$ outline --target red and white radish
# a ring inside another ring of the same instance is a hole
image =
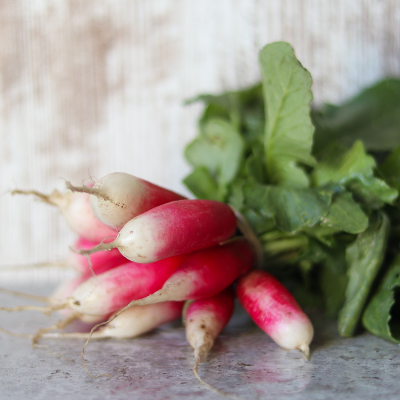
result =
[[[141,263],[154,262],[161,259],[198,250],[216,245],[228,239],[236,232],[236,218],[230,207],[223,203],[209,200],[180,200],[156,207],[138,216],[127,223],[113,242],[100,244],[92,249],[80,251],[81,254],[91,254],[97,251],[118,248],[123,255],[130,260]]]
[[[159,290],[171,275],[184,261],[188,257],[186,255],[172,257],[148,264],[140,264],[132,262],[128,262],[123,265],[119,266],[87,280],[80,285],[69,295],[68,304],[70,308],[83,314],[96,315],[100,315],[109,314],[124,307],[134,300],[143,298]]]
[[[87,257],[75,251],[71,251],[68,256],[67,263],[75,268],[79,273],[86,275],[94,273],[99,274],[128,262],[128,260],[116,249],[108,251],[103,251],[90,255],[90,265]],[[78,249],[91,249],[99,243],[97,242],[93,242],[81,237],[74,243],[73,248]]]
[[[260,270],[254,270],[241,277],[238,281],[236,289],[237,296],[242,305],[259,327],[263,330],[281,347],[288,350],[296,349],[302,351],[307,359],[309,356],[309,346],[313,337],[313,327],[308,317],[302,310],[294,298],[289,292],[278,280],[268,273]]]
[[[182,310],[183,302],[164,302],[145,306],[135,306],[123,312],[110,322],[100,329],[91,334],[91,338],[95,339],[116,338],[120,339],[136,337],[153,329],[160,325],[174,320],[180,317]],[[42,336],[49,338],[89,338],[89,334],[83,333],[53,333]]]
[[[131,175],[124,173],[117,172],[105,176],[92,187],[76,187],[67,181],[67,188],[75,192],[82,192],[90,194],[90,202],[92,209],[98,220],[115,230],[119,231],[130,220],[140,214],[160,205],[170,202],[184,199],[184,197],[178,194]]]
[[[49,196],[36,191],[30,191],[14,190],[11,194],[32,194],[48,204],[58,207],[63,215],[69,227],[81,237],[94,242],[99,243],[105,238],[116,237],[116,231],[105,225],[96,218],[90,206],[89,200],[90,196],[85,193],[74,193],[68,189],[64,194],[55,189]]]
[[[161,289],[146,297],[140,300],[131,301],[130,305],[144,305],[166,301],[179,301],[206,298],[213,296],[220,292],[230,285],[235,279],[252,268],[254,260],[254,254],[250,245],[244,240],[237,240],[237,241],[191,253],[179,268],[166,281]]]
[[[229,321],[232,315],[234,307],[234,301],[233,290],[229,288],[210,298],[195,300],[188,305],[186,309],[186,315],[184,316],[186,328],[186,335],[187,339],[194,350],[195,360],[193,368],[193,373],[199,381],[211,390],[221,395],[233,397],[239,399],[239,397],[222,391],[205,382],[198,374],[198,366],[201,361],[206,359],[209,352],[214,344],[216,338]]]
[[[186,326],[186,335],[187,339],[194,350],[195,360],[194,372],[197,376],[197,368],[202,359],[206,359],[208,353],[211,349],[217,336],[229,321],[232,315],[234,306],[234,297],[231,289],[227,289],[222,292],[210,298],[196,300],[189,304],[186,310],[185,322]]]

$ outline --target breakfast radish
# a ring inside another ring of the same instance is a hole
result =
[[[236,218],[230,207],[223,203],[209,200],[181,200],[168,203],[154,208],[138,216],[127,223],[119,233],[117,239],[110,243],[103,243],[90,250],[81,250],[80,254],[90,254],[102,250],[110,250],[116,247],[129,260],[141,263],[148,263],[172,256],[191,252],[216,245],[228,239],[236,232]]]
[[[313,337],[313,327],[308,317],[301,309],[294,298],[289,292],[278,280],[268,273],[260,270],[254,270],[241,277],[238,281],[236,289],[237,296],[242,305],[259,327],[263,330],[281,347],[288,350],[295,349],[302,351],[307,359],[309,356],[309,345]]]
[[[254,260],[254,254],[252,248],[246,241],[242,239],[231,243],[206,249],[191,253],[183,263],[166,281],[161,289],[146,297],[140,300],[132,301],[126,308],[132,305],[144,305],[166,301],[179,301],[205,298],[213,296],[226,288],[238,277],[252,268]]]
[[[90,196],[88,194],[74,193],[68,189],[64,194],[55,189],[49,196],[36,191],[30,191],[14,190],[11,194],[17,194],[34,195],[44,202],[51,205],[58,207],[63,215],[69,227],[82,238],[98,243],[106,238],[116,237],[116,232],[99,221],[95,216],[90,206],[89,200]]]
[[[77,278],[64,284],[50,297],[46,299],[50,306],[44,307],[28,306],[11,309],[0,308],[7,311],[37,310],[49,314],[53,311],[61,311],[65,316],[69,316],[72,311],[79,313],[76,317],[87,323],[104,321],[104,315],[108,316],[113,312],[124,307],[133,300],[141,299],[153,293],[162,287],[165,282],[171,275],[186,259],[188,255],[179,255],[148,264],[141,264],[129,262],[87,279],[88,275]]]
[[[204,299],[196,300],[189,304],[186,310],[185,322],[186,326],[186,335],[187,339],[194,350],[195,362],[193,369],[193,373],[201,383],[205,384],[208,388],[221,394],[221,391],[215,388],[202,380],[198,374],[198,366],[202,359],[206,360],[208,353],[212,347],[217,336],[229,321],[232,315],[234,306],[234,297],[231,289],[227,289],[222,292],[212,297]]]
[[[120,339],[129,338],[133,338],[151,330],[160,325],[174,320],[180,317],[182,310],[183,302],[164,302],[145,306],[138,306],[132,307],[119,315],[113,320],[97,331],[93,332],[91,337],[95,339],[116,338]],[[82,338],[87,339],[90,335],[86,333],[50,333],[42,336],[49,338]]]
[[[81,192],[90,194],[90,202],[92,209],[98,220],[113,229],[119,231],[130,220],[140,214],[160,205],[173,201],[185,199],[183,196],[126,173],[115,172],[104,177],[92,187],[83,186],[79,187],[74,186],[69,182],[66,183],[69,190],[76,192]]]
[[[68,264],[73,266],[78,272],[85,275],[94,273],[99,274],[108,270],[124,264],[129,261],[116,249],[100,252],[90,255],[90,266],[87,256],[84,256],[75,251],[71,251],[68,257],[67,262]],[[92,248],[98,244],[81,237],[74,243],[73,248],[78,249],[88,249]]]
[[[140,264],[132,262],[128,262],[124,264],[87,280],[77,287],[70,295],[68,301],[68,307],[83,314],[94,315],[100,315],[109,314],[124,307],[133,300],[143,298],[159,290],[171,275],[184,261],[188,257],[186,255],[172,257],[148,264]]]

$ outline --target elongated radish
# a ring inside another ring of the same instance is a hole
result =
[[[179,301],[205,298],[213,296],[220,292],[230,285],[235,279],[252,268],[254,260],[254,254],[250,245],[244,240],[239,240],[221,246],[217,246],[192,253],[187,258],[184,262],[170,277],[164,284],[161,289],[150,295],[140,300],[131,301],[130,305],[144,305],[166,301]]]
[[[201,361],[206,359],[209,352],[214,344],[216,338],[229,321],[232,315],[234,306],[234,298],[232,289],[230,288],[212,297],[204,299],[196,300],[189,304],[186,310],[185,320],[186,330],[186,336],[188,341],[194,350],[195,360],[193,371],[194,374],[199,381],[210,389],[222,395],[227,395],[226,393],[219,390],[210,385],[201,379],[198,373],[198,366]]]
[[[186,335],[187,339],[194,350],[195,359],[197,364],[203,359],[206,359],[208,353],[211,349],[217,336],[229,321],[233,313],[234,301],[234,297],[231,289],[225,289],[224,291],[214,296],[208,298],[196,300],[190,303],[186,311],[185,321],[186,329]]]
[[[108,251],[103,251],[90,255],[90,266],[87,257],[80,254],[75,251],[71,251],[67,260],[68,264],[73,266],[80,273],[85,275],[93,273],[99,274],[108,270],[124,264],[129,261],[116,249]],[[81,237],[74,243],[73,248],[78,249],[88,249],[92,248],[98,244]]]
[[[124,173],[117,172],[105,176],[92,187],[88,187],[84,186],[80,187],[73,186],[69,181],[66,186],[71,190],[77,192],[82,192],[90,194],[90,203],[93,211],[97,218],[106,225],[118,231],[130,220],[140,214],[160,205],[170,202],[184,199],[184,197],[178,194],[131,175]]]
[[[259,327],[263,330],[281,347],[288,350],[295,349],[301,350],[308,359],[309,355],[309,346],[313,337],[313,327],[308,317],[301,309],[294,298],[284,286],[271,275],[266,272],[258,270],[255,270],[248,273],[239,279],[237,284],[236,291],[238,298],[242,305]]]
[[[68,189],[64,194],[55,189],[49,196],[36,191],[30,191],[14,190],[11,194],[19,194],[34,195],[48,204],[53,205],[58,207],[63,215],[69,227],[81,237],[94,242],[99,243],[105,238],[116,237],[116,231],[105,225],[96,218],[90,206],[90,195],[85,193],[74,193]]]
[[[141,264],[130,262],[93,277],[87,280],[77,287],[70,295],[68,303],[70,308],[83,314],[98,315],[109,314],[124,307],[133,300],[145,297],[159,290],[171,275],[184,261],[188,257],[186,255],[172,257],[148,264]]]
[[[91,254],[98,251],[118,248],[123,255],[130,260],[141,263],[154,262],[161,259],[198,250],[216,245],[230,238],[236,230],[236,218],[232,210],[226,204],[209,200],[182,200],[165,204],[154,208],[138,216],[127,223],[113,242],[101,244],[90,250],[83,250],[80,254]]]
[[[117,338],[121,339],[126,338],[133,338],[149,331],[160,325],[174,320],[180,317],[182,310],[183,302],[162,302],[164,303],[153,304],[145,306],[138,306],[132,307],[119,315],[109,323],[97,331],[93,332],[91,337],[94,339]],[[52,333],[43,336],[50,338],[82,338],[87,339],[90,334],[80,333]]]

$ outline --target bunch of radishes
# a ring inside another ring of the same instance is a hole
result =
[[[48,301],[52,303],[42,309],[48,313],[58,309],[69,314],[64,321],[52,327],[43,329],[34,336],[35,342],[41,337],[89,337],[82,333],[49,333],[51,329],[64,327],[67,323],[77,318],[90,323],[102,323],[102,328],[92,331],[92,338],[132,338],[179,317],[184,309],[187,339],[193,348],[196,360],[194,371],[197,376],[197,365],[210,351],[216,337],[228,322],[233,312],[234,291],[232,285],[236,281],[236,294],[243,306],[255,321],[277,344],[286,349],[300,349],[308,358],[313,332],[312,325],[289,292],[275,278],[263,271],[253,269],[255,257],[252,245],[242,236],[235,236],[237,229],[236,215],[229,206],[221,202],[206,200],[189,200],[175,193],[125,173],[114,173],[106,176],[91,187],[76,187],[67,182],[68,190],[62,194],[55,190],[49,197],[33,191],[17,193],[35,194],[48,203],[58,206],[69,225],[79,236],[69,261],[80,271],[80,277],[63,285]]]

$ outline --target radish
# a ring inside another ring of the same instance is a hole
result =
[[[187,253],[215,245],[227,240],[236,232],[236,218],[230,207],[223,203],[209,200],[180,200],[156,207],[138,216],[127,223],[120,232],[116,240],[110,243],[103,243],[90,250],[81,250],[80,254],[91,254],[98,251],[118,248],[123,255],[130,260],[141,263],[148,263],[176,255]]]
[[[95,339],[116,338],[120,339],[129,338],[133,338],[151,330],[160,325],[174,320],[180,317],[183,305],[183,302],[162,302],[164,303],[153,304],[145,306],[138,306],[132,307],[122,313],[102,328],[92,333],[91,338]],[[90,334],[82,333],[55,333],[43,335],[44,337],[51,338],[88,338]]]
[[[244,239],[220,246],[217,246],[192,253],[187,258],[183,263],[166,281],[160,290],[140,300],[132,301],[126,308],[132,305],[144,305],[166,301],[181,301],[185,300],[207,298],[215,295],[227,287],[239,276],[252,268],[254,260],[254,254],[251,247]]]
[[[208,354],[212,347],[216,338],[223,328],[225,327],[232,315],[234,306],[234,297],[231,289],[227,289],[222,292],[212,297],[204,299],[196,300],[189,304],[186,310],[185,322],[186,326],[186,335],[187,339],[194,350],[195,362],[193,369],[194,374],[200,382],[204,384],[211,389],[221,394],[221,391],[213,387],[202,380],[198,374],[198,366],[202,359],[206,359]]]
[[[259,327],[263,330],[281,347],[288,350],[295,349],[301,350],[307,359],[309,356],[309,345],[313,337],[313,327],[308,317],[301,309],[294,298],[284,286],[270,274],[259,270],[255,270],[248,273],[239,279],[237,284],[236,291],[239,300],[242,305]]]
[[[132,262],[129,262],[87,280],[80,285],[73,291],[68,300],[68,307],[83,314],[96,315],[100,315],[109,314],[124,307],[133,300],[140,299],[149,295],[160,289],[173,272],[182,264],[188,255],[180,255],[144,265]]]
[[[185,199],[184,197],[178,194],[131,175],[124,173],[117,172],[105,176],[92,187],[83,186],[79,187],[74,186],[69,182],[67,182],[67,188],[75,192],[82,192],[90,194],[90,203],[93,211],[97,218],[106,225],[118,231],[130,220],[140,214],[160,205],[173,201]]]
[[[58,207],[63,215],[69,227],[80,236],[88,240],[99,243],[101,241],[105,238],[116,237],[116,232],[103,224],[96,218],[91,209],[89,201],[90,196],[88,194],[74,193],[69,190],[61,194],[58,190],[54,190],[49,196],[36,191],[30,191],[14,190],[11,194],[17,194],[34,195],[46,203]]]
[[[129,261],[116,249],[95,253],[90,256],[90,266],[87,257],[80,254],[75,251],[71,251],[68,257],[67,262],[75,268],[79,273],[86,275],[94,273],[99,274],[108,270],[124,264]],[[78,249],[89,249],[97,245],[98,243],[93,242],[81,237],[74,243],[73,248]]]

